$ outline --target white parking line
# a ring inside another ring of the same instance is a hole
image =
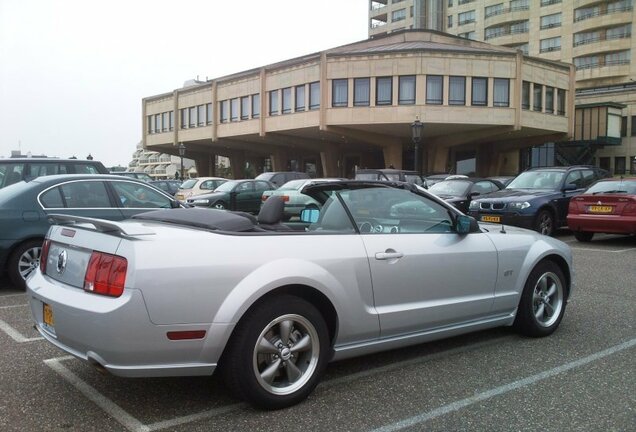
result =
[[[591,251],[595,252],[616,253],[620,253],[632,251],[636,250],[636,248],[632,248],[616,250],[597,249],[593,248],[574,247],[570,248],[574,250]]]
[[[636,338],[572,362],[566,363],[562,365],[531,376],[475,395],[471,397],[456,401],[428,412],[423,413],[371,431],[374,432],[391,432],[418,425],[432,419],[457,411],[474,404],[508,392],[532,385],[538,382],[576,368],[580,367],[609,356],[616,353],[630,348],[636,345]]]
[[[0,330],[4,331],[7,334],[18,343],[24,343],[43,339],[43,337],[39,337],[27,338],[4,321],[0,319]]]
[[[5,309],[15,308],[22,307],[26,307],[30,305],[28,304],[20,304],[18,305],[12,305],[4,306],[0,306],[0,310]]]
[[[0,299],[7,298],[15,297],[20,296],[26,296],[26,293],[23,293],[19,294],[14,294],[4,295],[0,295]]]

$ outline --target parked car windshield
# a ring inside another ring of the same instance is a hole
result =
[[[181,184],[180,188],[183,189],[189,189],[193,188],[196,184],[197,183],[197,179],[188,179]]]
[[[307,181],[307,179],[302,179],[298,180],[293,180],[289,181],[281,186],[278,190],[299,190]]]
[[[590,187],[586,192],[588,194],[613,193],[619,193],[636,194],[636,180],[614,180],[612,181],[602,181],[595,184]]]
[[[561,183],[565,172],[549,171],[527,171],[517,176],[507,187],[507,189],[557,189]]]
[[[218,192],[231,192],[236,186],[238,182],[236,181],[227,181],[219,186],[213,191]]]
[[[444,181],[437,183],[433,185],[429,188],[429,192],[433,193],[437,195],[442,195],[461,196],[466,195],[469,189],[472,185],[472,183],[467,181],[451,180],[453,181]]]

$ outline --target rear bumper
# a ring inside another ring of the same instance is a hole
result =
[[[156,325],[150,321],[141,290],[127,289],[120,298],[110,298],[85,292],[80,289],[58,283],[36,271],[27,281],[29,301],[33,318],[37,329],[44,338],[59,348],[76,357],[92,364],[101,366],[115,375],[133,377],[208,375],[213,373],[223,348],[217,342],[227,340],[226,336],[233,329],[231,325],[215,325],[208,323],[165,325]],[[167,331],[206,330],[204,339],[190,340],[168,340]],[[44,302],[51,308],[53,315],[53,327],[46,325],[43,319]]]
[[[596,215],[579,214],[575,215],[568,215],[567,220],[569,228],[574,231],[580,231],[602,233],[629,234],[636,234],[636,217],[626,217],[607,215],[602,216]]]

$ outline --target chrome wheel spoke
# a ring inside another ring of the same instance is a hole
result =
[[[280,336],[281,340],[284,345],[288,345],[289,341],[289,339],[293,326],[293,322],[290,320],[286,320],[281,322],[279,326]]]
[[[548,298],[549,297],[552,297],[556,292],[557,291],[557,287],[555,283],[552,283],[552,286],[551,284],[547,293]]]
[[[281,364],[282,363],[280,359],[277,359],[266,368],[260,375],[263,380],[268,384],[272,384],[274,379],[277,375]]]
[[[290,384],[295,382],[302,376],[302,372],[293,362],[289,361],[288,360],[285,364],[286,368],[286,373],[288,380]]]
[[[548,317],[551,317],[554,313],[554,307],[548,302],[544,302],[543,305],[544,305],[544,309],[547,309],[546,313]]]
[[[545,309],[545,306],[543,302],[541,302],[539,306],[535,311],[535,316],[537,319],[538,320],[542,321]]]
[[[291,352],[294,353],[310,350],[312,347],[312,342],[311,337],[307,334],[291,348]]]
[[[277,354],[279,351],[277,347],[268,340],[265,338],[261,338],[257,350],[258,354]]]

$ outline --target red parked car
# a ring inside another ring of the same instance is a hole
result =
[[[595,233],[636,234],[636,177],[619,179],[613,178],[601,180],[592,185],[584,194],[574,197],[570,200],[567,220],[569,228],[573,231],[575,237],[578,241],[589,242]]]

